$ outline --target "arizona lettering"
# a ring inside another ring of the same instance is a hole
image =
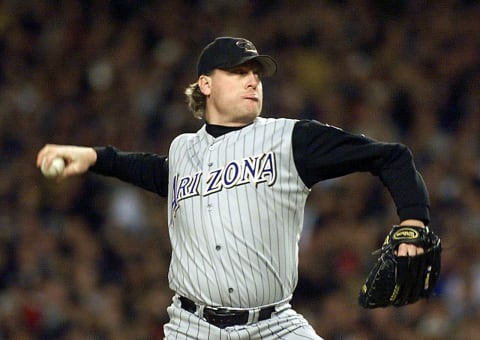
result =
[[[274,184],[277,177],[277,173],[275,155],[272,151],[251,157],[244,158],[240,160],[232,160],[223,167],[212,170],[207,173],[200,172],[190,175],[181,177],[178,175],[173,176],[172,191],[173,198],[172,201],[172,207],[174,211],[178,208],[178,205],[181,200],[199,195],[206,196],[219,191],[250,183],[256,186],[260,183],[265,183],[270,186]],[[200,191],[200,184],[202,183],[203,192]],[[201,181],[204,176],[204,183]]]

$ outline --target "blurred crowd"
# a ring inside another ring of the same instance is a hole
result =
[[[166,220],[166,200],[113,179],[90,174],[57,183],[43,178],[35,165],[36,153],[46,143],[85,145],[114,145],[123,150],[166,153],[174,135],[194,131],[204,122],[194,119],[186,106],[183,91],[195,78],[196,59],[202,47],[219,35],[241,36],[252,40],[260,51],[274,56],[280,65],[277,76],[264,80],[264,116],[314,119],[381,140],[408,144],[430,191],[432,226],[444,243],[442,275],[433,298],[404,308],[364,310],[357,305],[357,295],[374,257],[370,253],[379,247],[392,224],[398,222],[393,202],[379,180],[366,172],[316,184],[308,201],[300,253],[299,283],[292,303],[325,339],[474,339],[480,334],[480,24],[480,6],[476,0],[333,0],[327,1],[249,0],[65,0],[59,1],[3,0],[0,5],[0,339],[161,339],[172,295],[167,280],[170,249]]]

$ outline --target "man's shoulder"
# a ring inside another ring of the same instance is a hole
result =
[[[188,132],[182,133],[176,136],[172,141],[170,145],[170,148],[175,147],[177,148],[182,146],[186,147],[188,145],[194,144],[206,139],[207,138],[207,134],[205,130],[205,126],[202,126],[198,131],[194,132]]]
[[[269,125],[273,124],[280,125],[289,125],[287,124],[295,125],[298,121],[298,119],[286,118],[279,118],[263,117],[259,117],[255,120],[254,124],[258,126]]]
[[[186,132],[178,135],[174,138],[174,140],[181,139],[187,139],[196,138],[194,137],[198,136],[199,132]]]

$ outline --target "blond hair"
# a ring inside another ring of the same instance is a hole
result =
[[[185,90],[185,94],[187,98],[187,103],[190,110],[195,118],[199,119],[203,119],[205,114],[206,104],[206,97],[201,91],[197,81],[189,85]]]

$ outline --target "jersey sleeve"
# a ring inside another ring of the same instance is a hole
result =
[[[423,220],[425,224],[429,222],[429,199],[427,189],[422,177],[415,167],[411,151],[404,145],[399,143],[386,143],[377,141],[362,135],[351,134],[338,128],[310,120],[303,120],[296,123],[292,138],[292,146],[297,170],[304,183],[309,187],[320,181],[345,175],[356,172],[369,172],[378,177],[389,191],[395,203],[400,220],[412,218]]]
[[[151,153],[131,152],[126,152],[120,151],[113,147],[109,146],[105,147],[96,147],[94,148],[97,153],[97,161],[88,171],[106,176],[115,177],[125,182],[135,185],[144,189],[155,193],[163,197],[167,197],[168,189],[168,161],[167,157]]]

